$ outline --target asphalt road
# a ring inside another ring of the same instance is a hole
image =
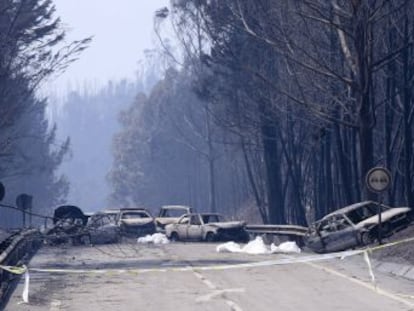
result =
[[[66,273],[31,272],[29,304],[22,304],[23,281],[16,288],[5,310],[27,311],[50,310],[85,310],[89,311],[108,310],[170,310],[177,311],[212,310],[216,311],[229,310],[237,311],[284,310],[307,310],[330,311],[334,310],[361,311],[414,310],[414,282],[394,277],[374,271],[376,282],[376,287],[372,284],[366,263],[361,255],[342,260],[338,259],[318,262],[263,266],[257,265],[263,261],[283,259],[285,255],[276,254],[270,255],[222,254],[215,251],[217,244],[187,243],[176,243],[165,245],[141,245],[133,244],[110,245],[95,247],[43,247],[30,263],[30,268],[63,269]],[[248,265],[230,269],[216,270],[221,266],[246,264]],[[90,272],[96,269],[106,269],[101,273]],[[294,257],[310,255],[303,253]]]

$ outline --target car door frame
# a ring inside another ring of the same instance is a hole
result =
[[[338,214],[336,215],[332,215],[330,225],[331,227],[328,229],[326,234],[321,236],[324,246],[326,251],[340,251],[355,246],[359,245],[358,232],[353,223],[344,215],[342,214]],[[343,227],[341,227],[341,219],[345,222]]]
[[[186,214],[182,216],[181,217],[176,224],[173,224],[176,230],[175,230],[177,233],[180,240],[187,240],[188,238],[188,230],[190,218],[190,214]],[[184,222],[185,219],[188,219],[188,222]]]
[[[189,224],[187,231],[187,235],[188,239],[193,240],[202,240],[203,238],[203,221],[200,214],[191,214]]]

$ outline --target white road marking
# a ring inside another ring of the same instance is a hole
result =
[[[228,300],[226,300],[227,305],[229,305],[232,311],[243,311],[237,304],[232,301]]]
[[[203,282],[209,289],[213,290],[213,292],[209,294],[196,298],[196,302],[205,302],[209,301],[214,298],[219,297],[221,296],[224,300],[226,304],[230,307],[232,311],[243,311],[243,309],[233,301],[225,297],[222,297],[227,293],[244,293],[246,289],[242,288],[226,289],[218,289],[218,287],[199,272],[194,270],[194,267],[189,266],[187,266],[192,268],[192,270],[191,270],[195,276]]]
[[[363,255],[368,267],[372,283],[368,283],[349,276],[338,271],[334,269],[329,268],[325,266],[322,266],[314,262],[314,260],[306,261],[301,262],[316,269],[322,270],[331,274],[345,279],[349,281],[371,290],[375,292],[380,295],[387,297],[391,299],[402,303],[410,307],[414,307],[414,304],[410,301],[409,301],[404,298],[413,298],[413,296],[409,295],[395,294],[391,292],[385,290],[378,287],[375,281],[375,276],[374,276],[367,250],[362,250]],[[290,259],[295,259],[293,256],[284,255],[285,258]],[[342,259],[347,256],[338,257]],[[408,240],[412,241],[412,238]],[[340,254],[339,252],[335,254]]]
[[[190,266],[181,267],[161,268],[133,269],[127,270],[123,269],[57,269],[49,268],[45,269],[32,267],[29,271],[36,272],[61,273],[84,274],[102,274],[111,272],[114,273],[124,273],[128,272],[133,273],[143,273],[166,272],[173,272],[194,271],[195,268],[199,271],[220,270],[241,269],[248,268],[262,267],[292,264],[299,264],[308,262],[321,261],[337,258],[343,258],[364,253],[364,250],[358,250],[356,251],[348,251],[337,253],[319,255],[314,255],[295,257],[288,257],[280,259],[251,262],[238,264],[216,265],[200,266],[196,267]]]
[[[206,302],[216,297],[221,296],[227,293],[244,293],[246,289],[242,288],[233,288],[235,289],[230,289],[216,290],[209,294],[202,296],[199,297],[195,300],[198,302]],[[231,305],[236,305],[235,303],[227,299],[225,299],[226,303],[230,302],[233,304]]]
[[[196,271],[193,271],[194,275],[202,281],[209,289],[216,290],[217,288],[212,282],[207,279],[200,273]]]
[[[414,303],[405,299],[401,297],[398,297],[402,295],[400,295],[389,292],[369,283],[356,279],[345,274],[339,272],[333,269],[327,268],[311,262],[304,263],[310,266],[329,273],[333,275],[338,276],[347,280],[351,282],[359,285],[365,288],[369,289],[378,294],[399,302],[404,304],[410,307],[414,307]]]

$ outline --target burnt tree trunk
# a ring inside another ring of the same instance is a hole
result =
[[[276,124],[269,120],[263,120],[264,123],[261,128],[264,152],[264,157],[266,169],[267,190],[268,202],[268,219],[270,223],[282,224],[286,223],[284,202],[282,194],[281,162],[281,153],[279,149],[278,138],[278,128]]]
[[[406,201],[409,206],[414,206],[414,199],[412,189],[412,178],[411,174],[412,162],[412,154],[413,150],[412,145],[412,131],[410,121],[411,116],[412,94],[411,95],[412,87],[412,66],[409,61],[413,57],[412,52],[412,44],[409,43],[409,36],[407,16],[406,17],[404,28],[404,39],[405,47],[403,51],[403,61],[404,75],[403,84],[404,82],[403,91],[403,126],[404,152],[403,156],[404,160],[404,164],[403,168],[404,172],[404,196]]]
[[[363,199],[369,199],[373,197],[373,194],[369,192],[365,184],[364,179],[368,171],[372,168],[373,162],[373,102],[373,98],[371,98],[372,80],[372,47],[373,41],[372,26],[369,20],[368,7],[356,1],[354,21],[354,35],[357,65],[357,73],[356,80],[357,84],[355,87],[356,101],[358,109],[359,133],[359,145],[360,175],[360,183],[363,190],[362,195]]]

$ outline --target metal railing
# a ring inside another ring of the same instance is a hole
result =
[[[308,229],[309,228],[301,226],[293,225],[248,225],[247,224],[246,229],[249,233],[266,234],[266,233],[273,234],[288,235],[301,236],[305,236]]]
[[[290,241],[294,241],[300,246],[305,245],[304,239],[308,231],[308,227],[299,226],[295,225],[266,225],[262,224],[258,225],[251,224],[246,226],[246,230],[250,236],[263,236],[267,242],[279,242],[288,240]]]
[[[0,254],[0,265],[7,266],[13,266],[20,265],[26,262],[36,251],[40,246],[43,240],[38,229],[29,229],[12,235],[3,242],[6,247]],[[7,299],[7,295],[13,282],[19,278],[19,277],[5,270],[0,269],[0,310]]]

